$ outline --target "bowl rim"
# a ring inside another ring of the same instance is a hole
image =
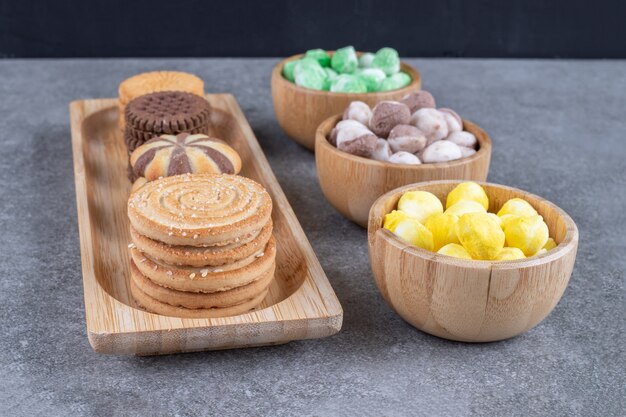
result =
[[[335,92],[311,89],[299,86],[285,78],[282,74],[283,66],[290,61],[302,58],[306,54],[300,53],[283,59],[274,66],[271,77],[273,82],[277,83],[281,83],[287,87],[284,88],[290,88],[297,92],[327,97],[329,96],[334,97],[352,98],[357,97],[365,97],[386,96],[389,92],[389,97],[395,96],[399,93],[404,92],[407,94],[421,87],[421,75],[419,71],[407,63],[401,60],[401,70],[407,73],[411,76],[411,81],[407,86],[398,89],[380,92],[350,93]],[[327,51],[331,56],[336,51]],[[358,57],[364,53],[357,51]]]
[[[487,132],[478,125],[468,120],[463,119],[463,128],[469,127],[471,132],[475,135],[480,146],[476,153],[468,157],[446,162],[428,163],[424,163],[417,165],[396,164],[385,161],[381,161],[350,154],[340,150],[327,141],[327,136],[333,128],[343,116],[341,114],[337,114],[323,121],[317,128],[315,141],[316,155],[318,154],[317,147],[323,147],[327,149],[336,156],[352,162],[371,166],[373,168],[385,168],[395,170],[422,171],[443,169],[468,164],[483,157],[487,157],[491,154],[492,142]]]
[[[467,260],[437,253],[407,243],[388,230],[382,228],[380,224],[376,225],[376,230],[370,230],[377,211],[381,210],[384,203],[398,194],[413,190],[423,190],[424,186],[442,184],[458,184],[469,181],[461,180],[436,180],[415,183],[396,188],[382,195],[373,204],[368,215],[368,235],[370,239],[375,235],[384,239],[387,244],[393,245],[404,252],[428,260],[449,265],[475,269],[488,269],[507,270],[518,269],[550,263],[568,253],[577,247],[579,236],[578,229],[574,221],[565,211],[555,204],[535,194],[514,187],[483,181],[472,181],[481,185],[497,188],[517,193],[520,198],[528,197],[551,207],[564,221],[566,225],[566,233],[561,242],[553,249],[543,254],[516,260],[495,261],[487,260]]]

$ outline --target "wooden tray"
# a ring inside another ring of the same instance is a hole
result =
[[[255,180],[266,187],[274,202],[273,221],[278,250],[276,275],[267,297],[256,311],[233,317],[205,319],[185,319],[148,313],[136,305],[129,292],[129,234],[126,207],[130,186],[127,177],[127,158],[122,136],[117,126],[118,112],[116,99],[100,99],[76,101],[70,104],[71,127],[87,328],[89,341],[94,350],[101,353],[147,355],[280,344],[295,340],[325,337],[337,333],[342,326],[343,312],[339,302],[275,176],[239,106],[232,95],[217,94],[206,96],[214,109],[210,135],[226,140],[240,153],[243,163],[242,175]]]

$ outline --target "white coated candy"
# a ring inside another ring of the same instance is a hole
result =
[[[475,136],[471,133],[466,131],[461,131],[459,132],[453,132],[446,138],[451,142],[463,147],[473,148],[477,145],[477,140]]]
[[[388,161],[392,153],[389,144],[386,139],[379,138],[376,143],[376,146],[372,154],[372,159],[380,161]]]
[[[450,161],[462,158],[462,154],[459,146],[452,142],[446,140],[442,140],[433,143],[424,149],[421,156],[424,163],[433,163]]]
[[[455,117],[448,113],[444,113],[444,117],[446,121],[449,133],[462,131],[462,126]]]
[[[335,127],[337,130],[341,130],[348,127],[352,127],[361,128],[369,130],[369,128],[365,125],[355,120],[347,119],[349,120],[343,120],[338,123]]]
[[[343,120],[354,120],[359,122],[366,126],[368,125],[372,115],[372,111],[369,106],[365,103],[360,101],[353,101],[349,105],[344,112],[343,116]]]
[[[343,143],[351,141],[361,136],[365,135],[372,134],[367,128],[362,128],[357,126],[355,127],[345,127],[339,130],[337,136],[337,147],[342,148]]]
[[[464,158],[472,155],[476,153],[476,150],[474,149],[462,146],[458,147],[461,151],[462,158]]]
[[[426,146],[427,140],[426,136],[417,128],[411,125],[398,125],[389,133],[388,141],[392,151],[395,152],[405,151],[413,154],[421,150]]]
[[[408,152],[401,151],[393,154],[389,159],[388,162],[398,164],[416,165],[420,165],[421,163],[420,159],[415,155]]]
[[[429,144],[442,139],[448,136],[448,129],[447,122],[443,113],[433,108],[422,108],[411,115],[411,124],[415,126],[423,132],[426,136]]]

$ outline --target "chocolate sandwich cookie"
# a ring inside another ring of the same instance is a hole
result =
[[[119,125],[122,132],[125,130],[125,123],[124,118],[126,105],[131,101],[136,98],[143,95],[161,91],[180,91],[192,93],[204,98],[204,82],[198,77],[189,73],[174,71],[154,71],[138,74],[125,80],[119,85],[119,104],[118,102],[120,116],[119,121]]]
[[[209,125],[210,113],[210,107],[207,101],[202,97],[189,93],[177,91],[168,91],[149,94],[134,99],[126,106],[125,113],[126,124],[125,135],[125,141],[130,152],[148,140],[163,134],[177,134],[185,132],[194,134],[198,133],[207,134]]]

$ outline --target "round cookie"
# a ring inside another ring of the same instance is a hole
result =
[[[123,81],[119,86],[119,125],[122,131],[125,127],[125,122],[124,117],[125,107],[129,102],[138,97],[143,95],[161,91],[181,91],[195,94],[204,98],[204,82],[198,77],[189,73],[174,71],[155,71],[138,74]]]
[[[177,91],[162,91],[138,97],[126,105],[125,114],[126,125],[125,132],[125,139],[129,152],[133,151],[136,147],[157,136],[164,134],[178,134],[183,132],[207,134],[210,120],[210,107],[207,100],[195,94]]]
[[[144,177],[149,181],[163,177],[191,173],[213,173],[238,174],[241,169],[241,159],[238,153],[223,141],[200,134],[181,133],[177,135],[161,135],[160,137],[151,139],[133,151],[130,160],[135,176]]]
[[[256,280],[246,285],[229,290],[209,293],[201,293],[177,291],[164,287],[153,282],[141,273],[134,263],[131,261],[131,278],[136,286],[140,289],[147,295],[156,300],[177,307],[182,307],[192,309],[205,309],[229,307],[243,303],[253,298],[266,291],[270,284],[274,276],[274,268],[266,272]]]
[[[275,267],[276,247],[275,240],[271,238],[266,247],[256,254],[232,264],[215,267],[190,267],[169,265],[153,259],[135,248],[131,248],[131,257],[135,264],[142,274],[157,284],[179,291],[208,293],[227,290],[245,285],[257,279],[269,270]]]
[[[237,242],[225,245],[203,247],[185,246],[171,246],[139,234],[134,228],[130,227],[131,238],[136,247],[151,258],[170,265],[181,265],[198,267],[228,265],[247,258],[257,253],[267,245],[272,233],[272,224],[271,219],[262,229],[242,238]]]
[[[213,318],[233,316],[243,314],[259,306],[267,294],[268,290],[263,291],[262,293],[252,299],[240,304],[228,307],[221,308],[201,309],[190,309],[182,307],[176,307],[159,301],[151,297],[144,292],[131,279],[130,284],[131,294],[137,303],[146,310],[153,313],[163,315],[184,318]]]
[[[127,207],[130,223],[137,232],[152,239],[172,245],[205,246],[231,243],[265,226],[270,219],[272,208],[272,201],[268,193],[261,185],[250,179],[240,176],[225,174],[185,174],[155,180],[146,184],[130,196]]]

